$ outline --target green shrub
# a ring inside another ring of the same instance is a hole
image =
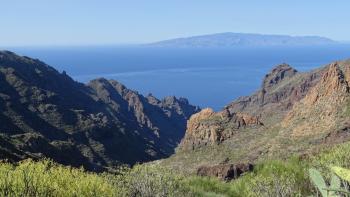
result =
[[[153,164],[137,165],[132,168],[122,168],[114,174],[109,174],[105,173],[99,174],[87,172],[82,169],[77,169],[56,164],[49,160],[45,160],[37,162],[30,160],[26,160],[16,164],[12,164],[4,162],[0,162],[0,196],[95,196],[148,197],[179,196],[183,197],[202,196],[210,197],[225,196],[231,197],[240,196],[257,196],[261,197],[268,196],[306,196],[317,193],[321,189],[315,189],[311,183],[312,180],[318,179],[318,188],[327,187],[328,191],[338,195],[339,191],[332,191],[333,187],[328,188],[328,185],[339,185],[336,179],[332,178],[332,171],[340,177],[342,178],[341,185],[341,190],[349,191],[349,171],[338,167],[333,167],[331,172],[330,166],[341,166],[346,168],[350,168],[350,142],[325,151],[307,160],[302,160],[294,158],[285,161],[275,160],[262,162],[255,167],[254,171],[246,174],[236,180],[229,182],[223,182],[215,178],[191,176],[187,177],[175,173],[169,170]],[[308,171],[311,167],[317,169],[316,177],[314,169],[310,174],[310,180]]]
[[[332,174],[329,168],[331,166],[339,166],[350,169],[350,142],[339,145],[338,145],[333,148],[331,148],[320,153],[313,157],[310,162],[313,167],[317,169],[326,176],[326,178],[330,179]]]
[[[124,189],[127,196],[136,197],[162,197],[193,196],[190,190],[184,181],[184,177],[175,174],[164,168],[158,166],[148,165],[137,165],[130,169],[125,170],[118,176],[119,182],[119,186]]]
[[[303,164],[299,161],[295,159],[292,159],[288,161],[268,161],[258,165],[255,170],[251,173],[243,177],[237,181],[233,183],[236,193],[240,193],[241,196],[260,196],[258,197],[267,196],[298,196],[307,194],[309,186],[307,183],[307,177],[304,172]]]
[[[38,162],[34,162],[30,160],[25,160],[16,165],[2,162],[0,165],[0,196],[69,196],[119,196],[123,195],[113,183],[110,179],[110,175],[102,174],[98,175],[93,173],[88,173],[81,169],[75,169],[59,165],[49,160],[46,160]]]
[[[233,190],[232,185],[232,184],[221,181],[220,180],[215,178],[205,177],[191,176],[193,177],[189,177],[186,181],[186,183],[191,190],[194,194],[196,196],[204,196],[208,197],[221,196],[238,196],[238,194]]]
[[[224,196],[233,197],[240,196],[244,197],[249,196],[263,197],[278,196],[304,196],[310,194],[310,186],[307,175],[305,173],[304,169],[306,169],[305,164],[297,159],[291,159],[287,161],[281,161],[277,160],[264,162],[256,166],[255,170],[253,172],[249,173],[238,179],[227,183],[214,178],[200,177],[192,177],[187,179],[187,182],[192,191],[198,196]]]

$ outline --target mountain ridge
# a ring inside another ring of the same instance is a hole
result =
[[[161,161],[160,164],[179,170],[186,166],[186,173],[195,173],[201,166],[215,166],[223,162],[232,164],[241,163],[256,163],[260,161],[277,158],[281,159],[288,158],[292,155],[302,156],[316,152],[320,149],[342,143],[350,140],[349,126],[350,118],[350,94],[349,90],[350,60],[334,62],[308,72],[300,72],[286,64],[278,65],[267,74],[262,81],[261,87],[256,92],[249,96],[241,97],[231,102],[217,113],[210,109],[204,109],[190,118],[184,139],[180,143],[176,153],[169,158]],[[246,120],[237,122],[237,118],[228,118],[233,115],[245,115]]]
[[[47,157],[65,165],[79,166],[83,165],[87,169],[95,171],[105,170],[121,164],[133,164],[166,157],[173,153],[175,148],[184,134],[186,119],[200,108],[190,105],[186,99],[178,99],[174,97],[169,97],[159,100],[154,97],[152,102],[147,98],[135,91],[129,89],[122,84],[114,80],[100,79],[93,80],[86,84],[76,82],[64,72],[60,72],[38,60],[23,56],[19,56],[9,51],[0,51],[0,138],[2,142],[0,146],[0,158],[4,159],[21,160],[25,158],[38,158]]]

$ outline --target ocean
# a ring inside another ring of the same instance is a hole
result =
[[[259,88],[264,76],[275,66],[282,63],[287,63],[302,72],[310,70],[334,61],[350,58],[350,45],[342,45],[289,47],[247,47],[202,49],[196,48],[153,48],[132,46],[66,47],[28,47],[6,48],[19,54],[40,59],[60,71],[65,71],[77,81],[85,83],[92,79],[101,77],[117,80],[134,90],[145,95],[150,93],[159,98],[171,95],[188,98],[190,102],[203,108],[208,107],[219,110],[238,97],[251,94]]]

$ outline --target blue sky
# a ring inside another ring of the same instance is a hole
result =
[[[319,0],[207,0],[127,0],[123,1],[113,0],[0,0],[0,46],[49,45],[91,45],[143,43],[171,38],[214,33],[225,32],[259,33],[272,34],[305,35],[318,35],[327,37],[337,40],[350,40],[350,30],[348,26],[350,18],[350,1],[346,0],[323,1]]]

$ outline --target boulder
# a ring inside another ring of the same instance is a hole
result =
[[[229,181],[233,179],[236,179],[246,172],[249,172],[253,170],[253,165],[248,163],[246,164],[241,163],[239,164],[222,164],[211,166],[202,166],[197,169],[197,175],[200,176],[205,176],[216,177],[224,181]]]

